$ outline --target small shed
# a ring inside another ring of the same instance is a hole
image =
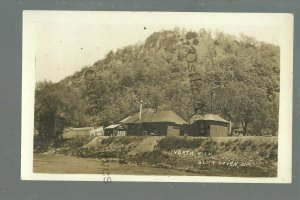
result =
[[[125,136],[127,135],[126,130],[121,124],[112,124],[114,125],[110,125],[104,128],[104,136]]]
[[[71,128],[65,128],[62,136],[64,139],[68,139],[82,137],[88,137],[92,135],[90,134],[94,131],[94,127],[87,127],[75,128],[69,127]]]
[[[100,126],[96,128],[92,130],[91,129],[90,135],[93,136],[104,136],[104,127],[102,126]]]
[[[190,124],[188,127],[187,131],[188,135],[193,136],[220,137],[224,137],[228,136],[230,130],[230,126],[229,122],[222,118],[218,115],[210,114],[208,114],[203,116],[201,115],[194,115],[190,120]]]

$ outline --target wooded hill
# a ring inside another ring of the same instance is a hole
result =
[[[243,35],[237,37],[219,32],[213,34],[209,31],[202,29],[197,32],[192,32],[176,29],[156,32],[149,36],[144,43],[125,47],[114,52],[110,51],[105,58],[96,62],[92,66],[84,67],[79,71],[57,83],[45,82],[40,82],[36,84],[35,109],[35,127],[44,138],[57,138],[61,133],[63,127],[70,126],[76,127],[106,125],[113,123],[117,123],[124,118],[138,111],[141,99],[144,103],[144,107],[163,109],[170,109],[188,121],[193,114],[206,114],[211,112],[211,94],[213,98],[213,106],[212,113],[220,115],[224,118],[243,128],[245,133],[253,135],[276,134],[278,123],[279,91],[279,68],[280,50],[278,46],[257,41],[253,38]],[[192,63],[188,63],[187,56],[192,48],[196,56]]]

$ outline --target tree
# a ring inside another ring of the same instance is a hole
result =
[[[218,32],[214,35],[208,30],[202,29],[197,32],[176,29],[156,32],[149,36],[144,43],[124,47],[114,52],[110,51],[105,58],[96,62],[93,66],[89,66],[57,83],[38,83],[36,90],[36,118],[35,123],[36,127],[45,137],[49,134],[53,138],[58,137],[63,127],[70,126],[87,126],[108,125],[112,123],[118,123],[122,119],[138,111],[140,99],[145,102],[144,107],[171,109],[188,121],[193,113],[205,114],[210,113],[211,92],[213,92],[213,113],[242,126],[245,134],[275,134],[278,126],[278,112],[279,102],[275,100],[279,93],[279,65],[280,51],[279,46],[258,42],[253,38],[242,35],[237,37]],[[87,70],[93,70],[97,77],[91,81],[86,81],[83,77]],[[191,50],[196,54],[191,57],[187,55]]]
[[[66,87],[58,83],[55,84],[50,82],[42,82],[37,84],[36,88],[35,101],[35,127],[38,131],[41,138],[47,141],[57,140],[62,138],[63,129],[67,126],[80,126],[85,123],[84,121],[84,117],[82,112],[83,106],[79,99],[78,91],[77,91],[71,87]]]

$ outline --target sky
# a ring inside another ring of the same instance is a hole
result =
[[[253,37],[258,40],[278,45],[280,44],[279,26],[280,16],[276,21],[277,14],[246,14],[212,13],[171,13],[135,12],[87,12],[35,11],[30,19],[33,20],[34,26],[35,40],[29,41],[34,43],[36,51],[35,56],[36,82],[45,80],[54,82],[58,82],[65,77],[71,75],[85,66],[90,66],[98,60],[103,59],[111,49],[114,51],[119,48],[145,41],[153,32],[170,29],[175,27],[184,28],[189,31],[197,31],[203,28],[213,32],[218,31],[237,36],[242,34]]]

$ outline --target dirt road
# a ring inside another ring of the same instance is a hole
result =
[[[111,174],[141,175],[197,175],[195,174],[189,173],[182,171],[174,170],[170,169],[156,168],[144,167],[133,165],[124,165],[112,163],[107,164],[108,167],[101,161],[97,159],[84,158],[80,158],[61,155],[55,155],[35,154],[33,161],[33,170],[35,173],[70,174],[101,174],[104,168],[108,168]]]

